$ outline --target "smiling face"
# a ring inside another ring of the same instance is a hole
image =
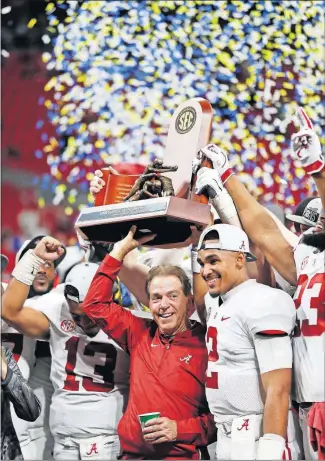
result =
[[[149,290],[149,305],[154,319],[158,326],[159,332],[166,335],[172,335],[187,330],[188,326],[188,320],[187,309],[189,302],[189,298],[184,294],[182,282],[176,275],[157,275],[150,281]]]
[[[39,269],[33,282],[32,287],[34,291],[37,295],[41,295],[46,293],[52,289],[54,280],[56,273],[54,263],[47,260]]]
[[[245,254],[238,252],[214,249],[210,249],[208,250],[200,250],[198,254],[198,261],[201,267],[201,276],[206,281],[210,295],[217,296],[225,294],[239,284],[248,279],[248,278],[245,266]],[[214,243],[218,244],[220,240],[209,240],[209,243]]]

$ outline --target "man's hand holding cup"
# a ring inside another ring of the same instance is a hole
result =
[[[168,418],[164,417],[159,417],[157,418],[151,419],[145,423],[143,430],[143,437],[145,441],[150,444],[155,444],[167,442],[172,442],[176,440],[177,436],[177,422]]]

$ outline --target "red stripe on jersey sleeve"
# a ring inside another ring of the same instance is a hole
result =
[[[286,335],[288,334],[284,331],[280,330],[263,330],[257,333],[259,334],[266,335],[271,335],[269,336],[276,335]]]

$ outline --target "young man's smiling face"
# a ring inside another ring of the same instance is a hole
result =
[[[208,285],[209,293],[213,296],[217,296],[225,294],[237,285],[240,278],[240,270],[245,263],[245,255],[239,252],[215,249],[203,249],[198,252],[198,261],[201,267],[201,275]],[[208,240],[209,244],[219,244],[219,240]]]

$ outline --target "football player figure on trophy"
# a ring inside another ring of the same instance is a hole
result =
[[[165,166],[162,159],[156,159],[153,163],[148,165],[145,169],[143,174],[137,179],[128,195],[123,200],[123,202],[128,201],[134,201],[160,197],[174,196],[175,194],[171,179],[165,176],[161,176],[162,173],[177,171],[178,166]]]
[[[210,206],[207,198],[204,194],[195,195],[195,176],[192,180],[192,159],[196,157],[199,151],[210,142],[213,113],[212,105],[204,98],[192,98],[181,103],[174,112],[171,118],[163,157],[158,159],[154,157],[152,163],[145,168],[142,175],[132,174],[114,174],[110,168],[104,168],[100,177],[105,183],[99,191],[95,201],[95,207],[86,207],[82,209],[75,225],[76,228],[84,240],[112,243],[118,242],[129,232],[131,225],[136,225],[138,235],[143,235],[149,232],[157,236],[147,244],[151,247],[158,247],[162,245],[188,246],[192,226],[204,228],[210,223]],[[200,166],[209,166],[200,161]]]

